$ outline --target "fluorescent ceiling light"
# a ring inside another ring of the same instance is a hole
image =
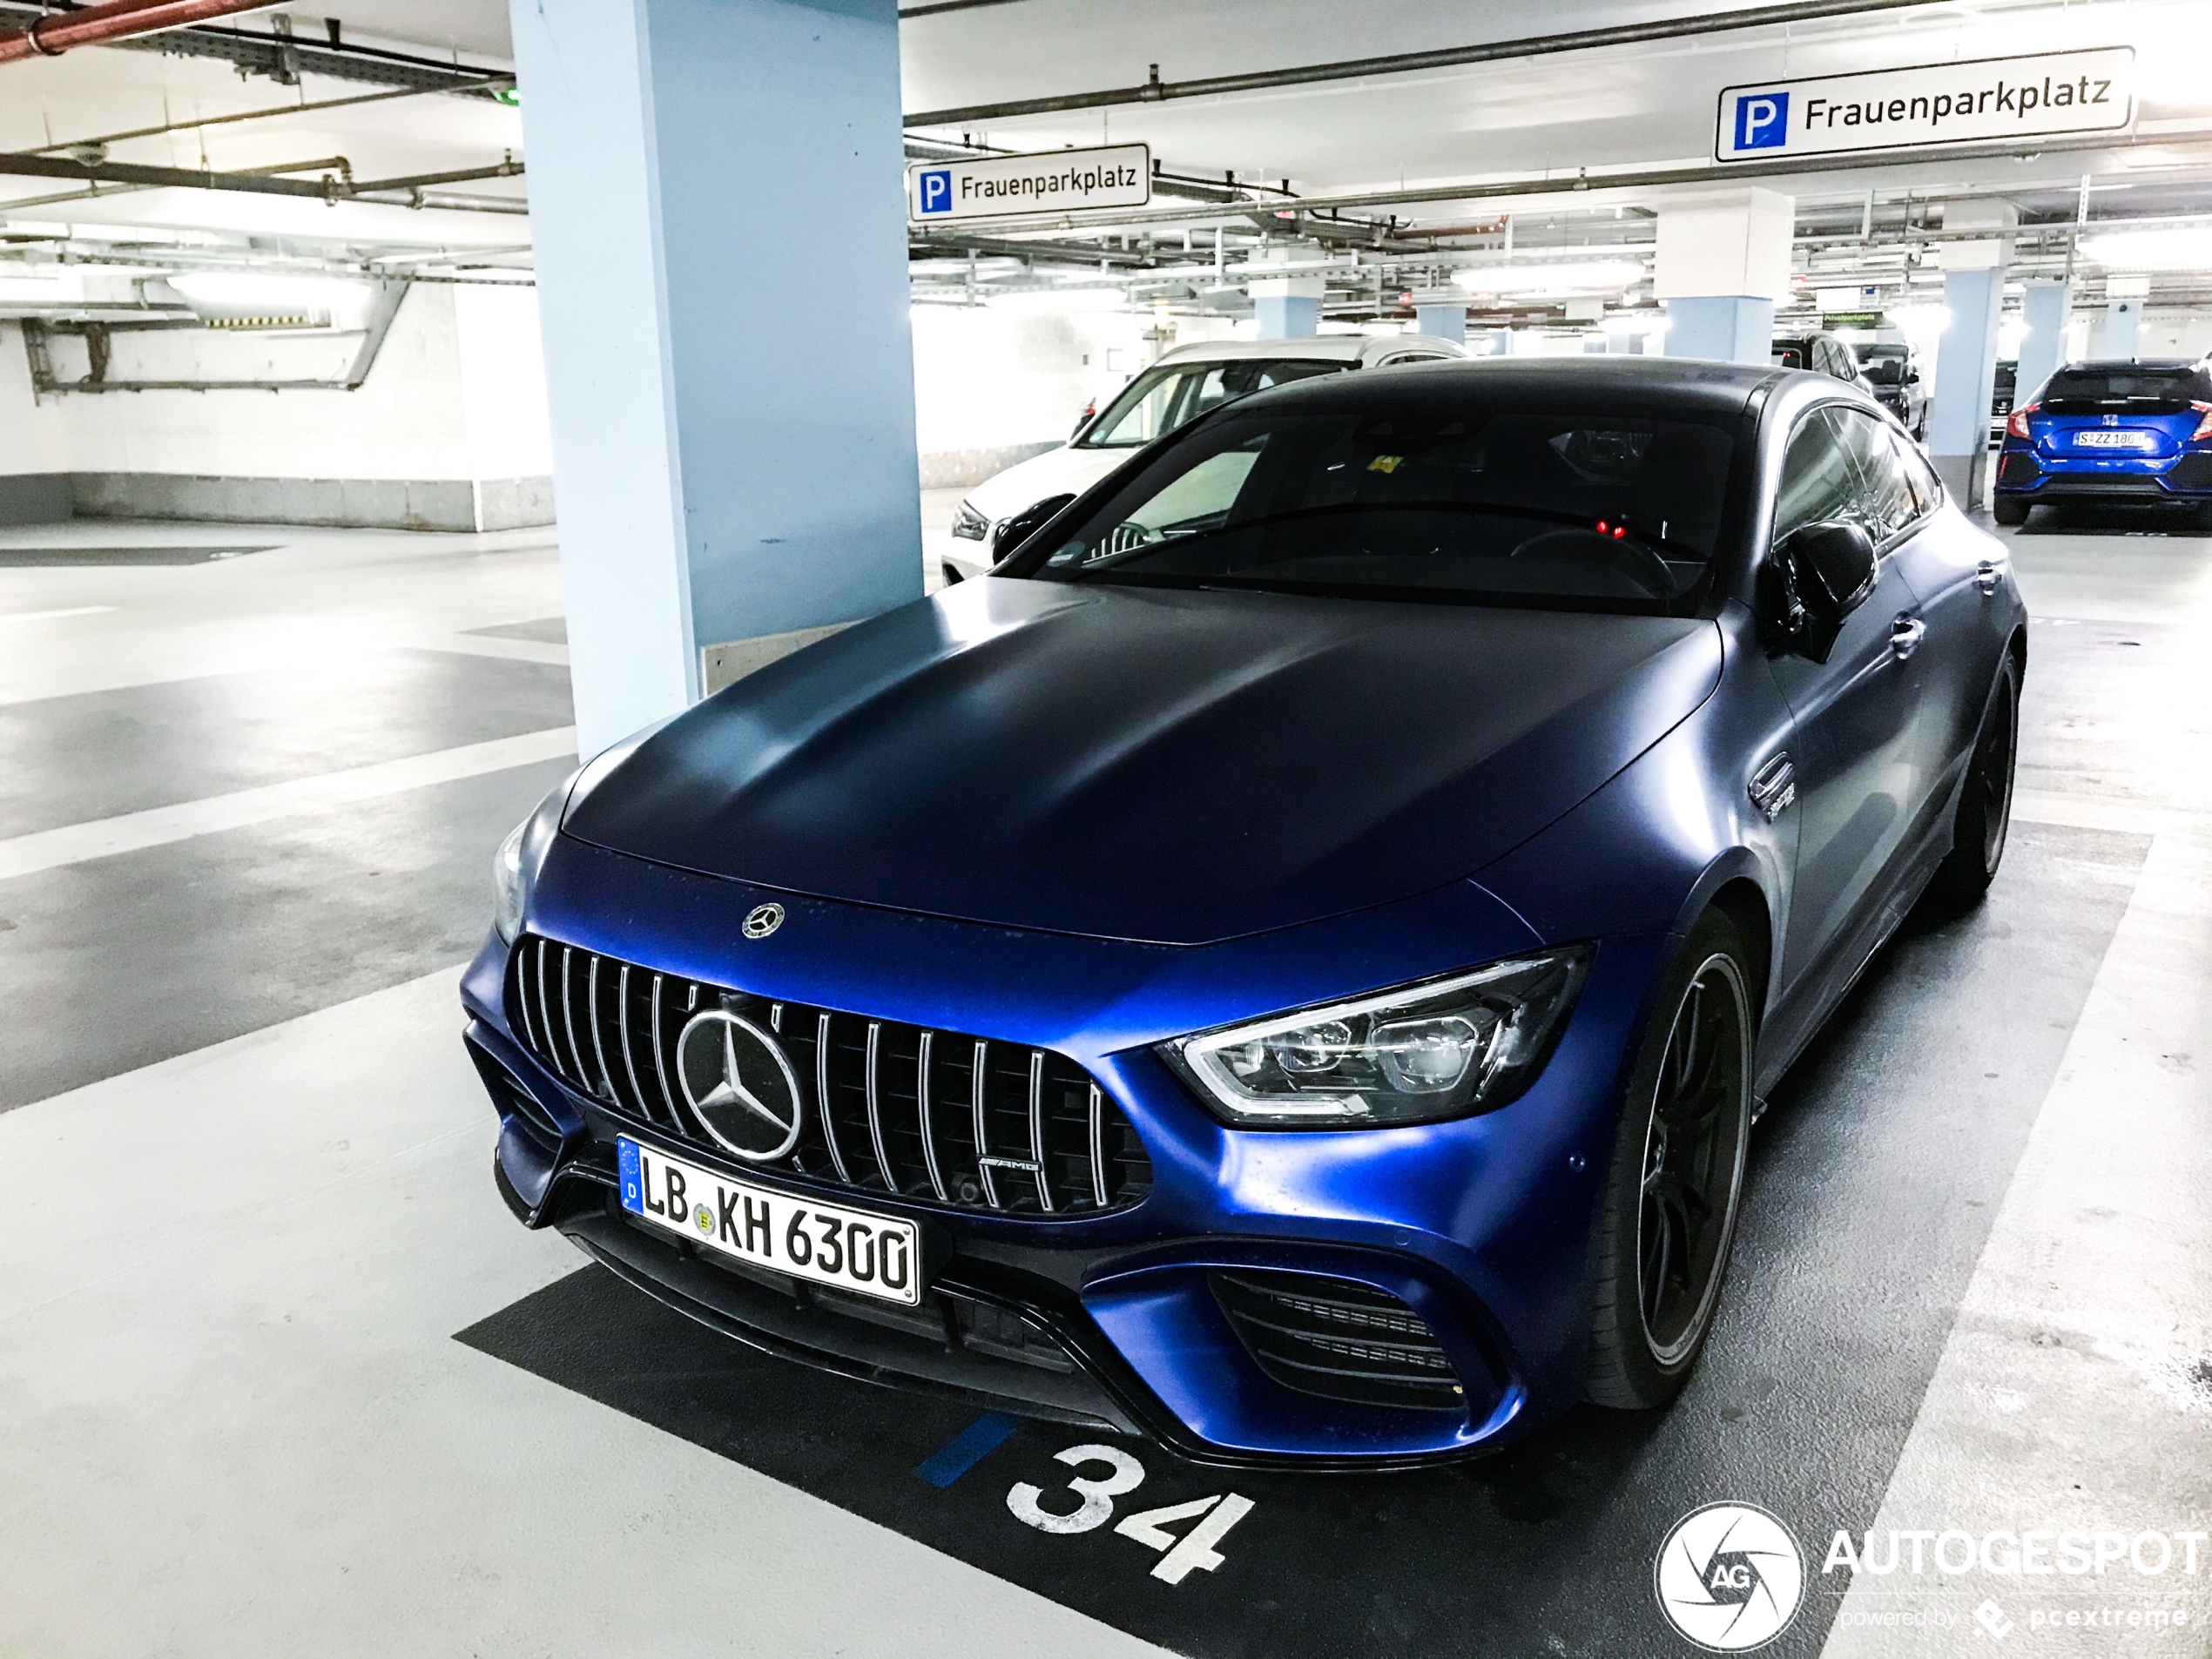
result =
[[[2212,228],[2175,228],[2169,229],[2112,233],[2087,237],[2080,246],[2085,257],[2110,269],[2142,272],[2164,271],[2198,271],[2212,264]]]
[[[1453,282],[1472,292],[1497,294],[1534,294],[1624,290],[1642,280],[1645,270],[1641,262],[1623,260],[1490,266],[1467,267],[1453,273]]]
[[[334,307],[358,302],[368,293],[365,284],[310,273],[219,272],[191,272],[175,273],[169,278],[170,286],[188,300],[213,307],[246,307],[279,312]]]

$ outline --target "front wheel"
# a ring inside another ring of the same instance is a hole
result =
[[[1954,816],[1952,849],[1932,879],[1928,892],[1940,903],[1959,910],[1979,903],[1996,874],[2006,843],[2016,766],[2019,668],[2007,650],[1986,702]]]
[[[1697,924],[1663,982],[1622,1116],[1600,1233],[1588,1394],[1598,1405],[1643,1410],[1665,1404],[1684,1386],[1711,1328],[1736,1227],[1748,1148],[1751,1106],[1753,1022],[1747,951],[1732,924],[1716,912]]]

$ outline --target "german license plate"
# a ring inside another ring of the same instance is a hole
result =
[[[652,1227],[685,1237],[704,1248],[817,1284],[911,1306],[921,1301],[917,1227],[911,1222],[807,1199],[724,1177],[625,1137],[617,1137],[617,1161],[622,1207]]]
[[[2125,449],[2141,449],[2149,448],[2153,441],[2148,435],[2126,429],[2078,429],[2072,435],[2074,447]]]

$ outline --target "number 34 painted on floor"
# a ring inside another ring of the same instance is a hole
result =
[[[1231,1492],[1128,1515],[1115,1528],[1116,1533],[1164,1554],[1151,1575],[1177,1585],[1193,1570],[1212,1571],[1224,1560],[1214,1547],[1255,1507],[1251,1501]],[[1084,1444],[1055,1453],[1055,1460],[1078,1470],[1086,1465],[1103,1465],[1111,1472],[1103,1478],[1073,1474],[1062,1484],[1081,1499],[1077,1508],[1064,1514],[1044,1507],[1039,1501],[1045,1489],[1027,1482],[1015,1484],[1007,1495],[1008,1508],[1022,1522],[1051,1534],[1074,1534],[1093,1531],[1111,1519],[1115,1498],[1136,1489],[1146,1477],[1142,1463],[1124,1451],[1105,1445]],[[1196,1519],[1197,1523],[1179,1539],[1163,1529],[1166,1523]]]

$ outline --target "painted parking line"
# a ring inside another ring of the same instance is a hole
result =
[[[569,648],[564,644],[543,641],[464,633],[432,636],[408,642],[415,648],[475,657],[563,666],[570,664]]]
[[[0,880],[389,795],[575,754],[575,728],[563,726],[328,773],[0,840]]]
[[[914,1469],[915,1474],[924,1481],[941,1489],[948,1487],[1011,1436],[1018,1426],[1017,1419],[1001,1413],[988,1413],[978,1420]]]
[[[0,614],[0,624],[31,622],[57,619],[113,612],[119,608],[112,605],[90,605],[16,613]]]

